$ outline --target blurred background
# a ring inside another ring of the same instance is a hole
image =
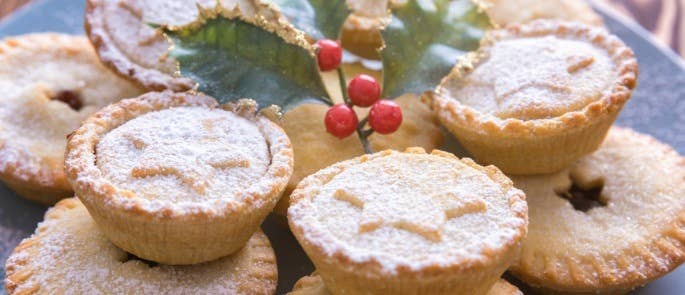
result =
[[[683,57],[685,57],[685,0],[590,0],[601,3],[609,6],[618,12],[636,21],[654,34],[657,39],[677,52]],[[4,17],[32,0],[0,0],[0,20]]]
[[[685,0],[592,0],[592,1],[606,4],[622,14],[636,21],[652,33],[664,44],[671,47],[675,51],[679,53],[681,57],[685,57]]]

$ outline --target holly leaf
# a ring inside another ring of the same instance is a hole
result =
[[[165,28],[165,34],[172,40],[173,45],[169,53],[178,63],[180,74],[198,83],[199,90],[214,97],[221,103],[246,98],[254,99],[262,107],[275,105],[287,110],[306,102],[317,101],[332,105],[331,101],[318,70],[314,48],[305,40],[304,35],[287,24],[265,21],[258,16],[251,18],[232,15],[222,15],[217,12],[203,12],[201,19],[192,24],[172,30]]]
[[[351,11],[344,0],[272,0],[272,2],[278,5],[283,15],[297,28],[303,31],[311,37],[316,40],[325,38],[334,40],[339,39],[342,27]]]
[[[397,97],[406,93],[422,94],[433,89],[440,81],[456,64],[459,57],[477,49],[487,29],[491,27],[489,17],[472,0],[408,0],[404,5],[394,8],[391,20],[385,29],[381,32],[385,45],[381,52],[383,67],[383,97]]]

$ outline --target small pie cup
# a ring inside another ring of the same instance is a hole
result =
[[[649,136],[627,129],[613,127],[601,147],[595,152],[582,158],[563,171],[549,175],[521,176],[512,177],[515,185],[526,192],[530,218],[528,238],[524,241],[521,257],[510,267],[511,273],[527,283],[548,293],[553,292],[564,293],[623,294],[648,283],[666,274],[685,262],[685,159],[671,147]]]
[[[203,264],[183,266],[162,265],[142,260],[120,249],[111,243],[95,223],[82,203],[76,198],[69,198],[61,201],[47,212],[44,221],[39,224],[35,234],[20,243],[7,260],[5,286],[8,294],[275,294],[278,276],[275,254],[266,235],[260,231],[255,232],[242,249],[232,255]]]
[[[185,93],[173,93],[168,91],[151,93],[108,106],[86,120],[69,138],[65,163],[68,178],[75,191],[105,234],[115,245],[141,258],[165,264],[193,264],[212,260],[235,253],[246,243],[278,201],[292,173],[293,155],[289,140],[281,128],[264,117],[255,114],[256,104],[246,101],[219,106],[213,98],[201,94]]]
[[[120,99],[137,96],[143,91],[135,85],[117,76],[100,63],[92,47],[85,37],[53,33],[38,33],[5,38],[0,41],[0,88],[4,92],[0,107],[0,180],[22,197],[50,206],[62,198],[73,197],[73,191],[65,176],[63,167],[66,136],[76,128],[82,120],[101,108]]]
[[[490,32],[480,50],[461,62],[441,83],[434,96],[434,107],[442,123],[480,164],[495,165],[507,174],[523,175],[551,173],[563,169],[579,158],[597,149],[622,108],[629,99],[637,81],[638,65],[631,49],[616,37],[601,28],[594,28],[575,23],[562,23],[554,21],[538,21],[523,25],[516,25]]]
[[[288,211],[290,228],[312,261],[326,286],[336,294],[486,294],[518,255],[521,243],[526,234],[527,210],[524,193],[513,187],[513,183],[496,168],[479,166],[469,159],[458,159],[454,155],[438,151],[428,154],[422,148],[412,148],[405,152],[385,151],[348,160],[333,165],[305,178],[291,196],[291,205]]]

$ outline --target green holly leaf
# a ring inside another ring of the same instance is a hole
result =
[[[203,12],[203,17],[196,22],[185,27],[164,30],[173,43],[170,54],[178,63],[180,74],[198,83],[199,90],[214,97],[221,103],[237,100],[241,98],[252,98],[262,107],[276,105],[286,110],[305,102],[317,101],[332,104],[319,72],[314,49],[305,39],[303,34],[286,24],[264,21],[257,17],[228,16],[210,12]]]
[[[339,39],[342,27],[350,12],[345,0],[272,0],[272,2],[278,5],[283,15],[297,28],[305,32],[312,38],[316,40],[325,38],[334,40]]]
[[[406,93],[413,93],[420,94],[433,89],[450,71],[456,64],[459,57],[478,48],[480,41],[484,36],[487,29],[491,27],[489,18],[472,0],[408,0],[405,4],[394,9],[391,21],[381,33],[385,43],[384,48],[380,51],[383,62],[383,97],[397,97]]]

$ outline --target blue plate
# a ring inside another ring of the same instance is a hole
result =
[[[639,131],[650,134],[661,140],[674,146],[681,154],[685,153],[685,90],[685,65],[681,59],[670,50],[657,44],[652,38],[650,34],[632,21],[624,19],[601,7],[595,7],[603,15],[608,28],[626,42],[636,52],[640,65],[640,77],[637,90],[619,117],[617,124],[630,127]],[[83,25],[84,1],[66,0],[42,0],[25,7],[0,23],[0,38],[32,32],[54,31],[76,34],[83,34]],[[46,207],[31,203],[17,196],[10,190],[0,184],[0,262],[4,262],[15,246],[24,238],[29,236],[35,230],[36,224],[42,220]],[[299,278],[312,272],[313,266],[292,236],[275,217],[269,217],[263,226],[275,249],[278,258],[279,272],[278,294],[283,294],[291,290],[293,284]],[[633,293],[634,294],[685,294],[685,267],[681,267],[670,274]],[[4,278],[4,266],[0,270],[0,278]],[[451,144],[446,149],[455,151],[456,147]],[[4,291],[4,287],[0,281],[0,290]]]

